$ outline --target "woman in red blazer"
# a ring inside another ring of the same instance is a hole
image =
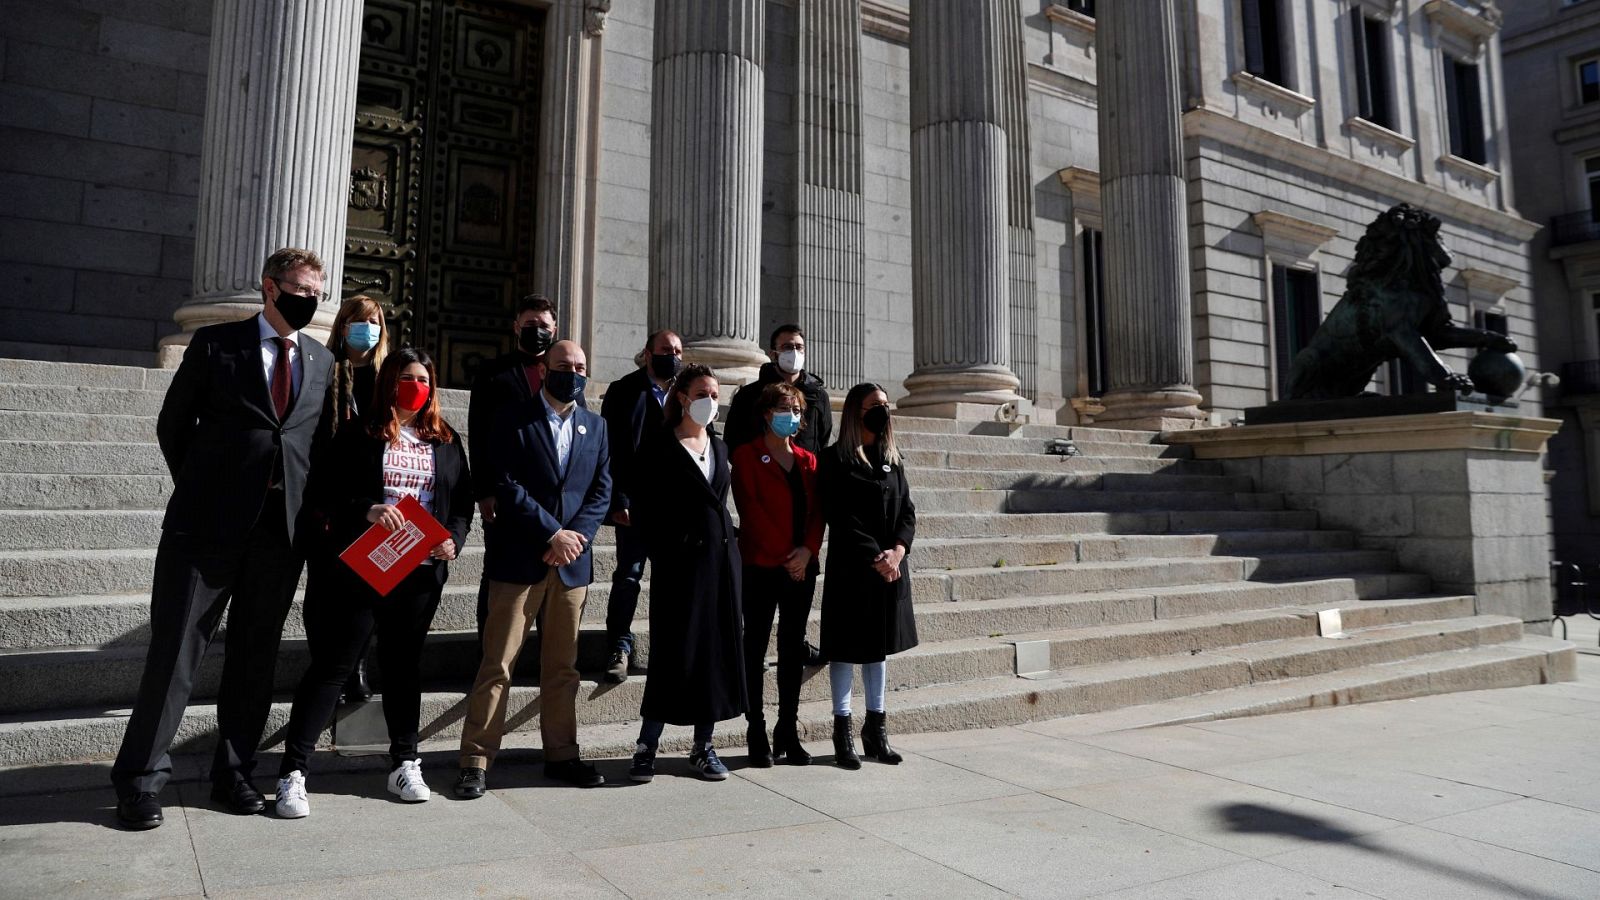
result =
[[[811,761],[798,739],[797,722],[800,688],[806,656],[805,634],[816,583],[824,523],[817,487],[817,456],[794,445],[792,439],[799,431],[807,405],[803,393],[788,383],[772,383],[761,393],[756,409],[765,426],[762,438],[740,445],[732,454],[733,493],[739,516],[739,544],[743,562],[744,657],[748,695],[747,742],[751,767],[771,767],[775,757],[790,765],[807,765]],[[769,745],[762,703],[766,652],[775,614],[778,621],[778,719]]]

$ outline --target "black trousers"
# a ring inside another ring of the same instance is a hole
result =
[[[151,636],[140,686],[111,775],[119,796],[160,791],[171,776],[170,747],[179,729],[204,655],[226,610],[225,660],[217,703],[218,740],[211,772],[212,781],[223,784],[250,779],[270,708],[281,633],[303,564],[289,542],[282,494],[271,490],[257,521],[242,546],[217,547],[195,536],[163,533],[155,562],[150,621]]]
[[[382,703],[389,734],[392,766],[417,757],[420,721],[420,661],[424,643],[439,604],[443,586],[435,566],[421,565],[382,598],[334,557],[315,563],[308,583],[305,616],[311,663],[297,687],[285,738],[280,777],[296,770],[305,771],[319,735],[331,721],[348,677],[375,633],[377,642],[377,659],[382,675]]]
[[[807,621],[812,605],[816,579],[813,574],[798,582],[791,579],[785,569],[745,565],[743,569],[744,654],[748,703],[747,722],[763,721],[764,662],[775,616],[778,623],[778,663],[779,721],[796,719],[806,654],[804,645]]]
[[[631,630],[636,613],[648,551],[647,543],[642,533],[632,526],[616,526],[615,531],[616,568],[613,575],[607,610],[607,635],[610,648],[632,655],[634,636]]]

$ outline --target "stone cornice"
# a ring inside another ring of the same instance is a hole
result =
[[[1492,0],[1429,0],[1422,8],[1427,17],[1442,29],[1467,40],[1479,49],[1499,31],[1503,15]]]
[[[1517,280],[1497,273],[1475,268],[1467,268],[1460,271],[1460,276],[1470,292],[1500,298],[1521,283]]]
[[[1386,195],[1394,202],[1409,202],[1443,217],[1480,226],[1519,241],[1530,240],[1543,226],[1509,213],[1487,207],[1431,186],[1304,143],[1297,139],[1246,123],[1217,111],[1202,108],[1190,110],[1184,114],[1185,137],[1212,139],[1231,146],[1255,152]]]
[[[1196,459],[1231,459],[1261,457],[1441,450],[1488,450],[1527,454],[1542,453],[1548,439],[1561,428],[1560,420],[1471,411],[1411,415],[1174,431],[1162,434],[1164,443],[1192,447]]]
[[[1231,76],[1231,80],[1241,92],[1263,101],[1292,118],[1297,118],[1315,107],[1317,103],[1315,99],[1244,71],[1238,71]]]
[[[862,32],[904,44],[910,44],[910,12],[906,6],[881,0],[861,0]]]
[[[1078,199],[1098,201],[1101,194],[1101,178],[1099,172],[1079,166],[1071,166],[1058,171],[1057,175],[1062,184]]]
[[[1034,62],[1028,62],[1028,83],[1030,88],[1061,99],[1080,103],[1094,108],[1098,102],[1098,87],[1094,83],[1082,80],[1062,71]]]
[[[1457,176],[1470,183],[1481,186],[1493,183],[1499,180],[1501,174],[1496,170],[1487,166],[1470,161],[1452,154],[1446,154],[1438,160],[1441,168]]]
[[[1052,22],[1056,23],[1081,33],[1085,36],[1092,39],[1096,32],[1096,20],[1091,17],[1070,9],[1065,4],[1058,2],[1053,2],[1043,10],[1045,18]]]
[[[1368,143],[1374,144],[1396,156],[1410,150],[1416,143],[1415,139],[1397,132],[1358,116],[1353,116],[1345,121],[1344,126],[1347,132]]]
[[[1337,229],[1300,219],[1275,210],[1262,210],[1252,215],[1252,220],[1260,230],[1269,246],[1285,250],[1300,258],[1309,257],[1337,234]]]

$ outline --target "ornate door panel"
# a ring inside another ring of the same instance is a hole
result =
[[[353,150],[344,292],[378,296],[390,310],[398,342],[425,346],[436,356],[445,385],[467,386],[479,362],[509,349],[508,323],[518,297],[533,290],[533,222],[542,14],[525,8],[454,0],[366,0],[356,130]]]

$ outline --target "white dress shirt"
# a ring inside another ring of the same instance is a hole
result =
[[[270,398],[274,371],[281,346],[278,341],[279,336],[275,328],[265,320],[264,315],[258,313],[257,318],[262,361],[264,369],[265,380]],[[299,342],[302,333],[297,331],[288,336],[291,346],[290,352],[291,386],[291,403],[298,394],[302,376],[302,363]]]
[[[550,429],[557,453],[557,470],[559,474],[565,475],[573,439],[572,408],[564,415],[555,409],[547,394],[544,399],[546,410],[546,422]]]

